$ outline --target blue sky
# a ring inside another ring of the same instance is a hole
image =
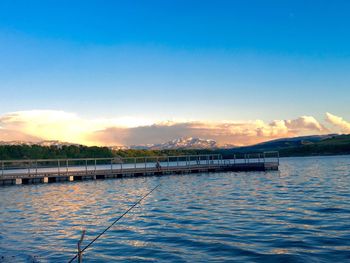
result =
[[[0,114],[17,111],[42,110],[57,110],[75,113],[84,118],[116,118],[127,116],[148,118],[154,120],[176,119],[214,121],[262,120],[267,121],[296,118],[305,115],[323,119],[326,112],[330,112],[349,120],[350,76],[350,1],[159,1],[4,1],[0,1]]]

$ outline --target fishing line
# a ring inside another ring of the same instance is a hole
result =
[[[97,236],[87,245],[81,250],[81,254],[82,253],[89,247],[98,239],[115,224],[121,219],[137,205],[149,195],[157,188],[161,185],[159,184],[155,187],[149,192],[141,198],[135,203],[127,210],[120,216],[110,225],[103,231]],[[78,253],[68,262],[70,263],[78,257]]]

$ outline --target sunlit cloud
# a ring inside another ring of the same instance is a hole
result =
[[[32,110],[30,111],[21,111],[5,114],[0,117],[0,140],[7,141],[12,140],[31,141],[35,142],[41,140],[58,140],[68,142],[86,144],[86,145],[99,144],[99,142],[95,142],[88,140],[91,133],[111,126],[124,128],[150,124],[153,122],[143,118],[126,117],[111,119],[84,119],[73,113],[68,113],[63,111],[45,110]]]
[[[84,136],[89,125],[89,124],[80,119],[76,114],[61,111],[41,110],[35,110],[31,111],[23,111],[10,113],[6,114],[0,118],[0,126],[4,127],[8,130],[17,131],[28,135],[28,140],[32,140],[34,135],[37,139],[54,140],[59,140],[73,142],[80,142],[85,143]],[[14,140],[24,140],[21,138],[17,138],[14,133]]]
[[[326,121],[340,130],[341,132],[346,133],[350,133],[350,122],[346,121],[341,117],[337,116],[327,112],[326,115]]]
[[[0,141],[20,140],[24,141],[57,140],[88,145],[140,145],[160,143],[182,137],[196,137],[216,140],[219,145],[230,144],[239,146],[253,144],[273,139],[314,134],[324,134],[334,132],[311,116],[303,116],[289,120],[274,120],[268,123],[262,120],[240,121],[223,121],[219,122],[178,120],[156,122],[150,119],[139,117],[106,118],[90,119],[83,118],[74,113],[49,110],[33,110],[8,113],[0,116]],[[350,132],[350,124],[340,117],[327,113],[326,118],[328,122],[345,132]]]
[[[288,120],[274,121],[270,123],[266,123],[260,120],[243,122],[205,122],[201,121],[181,123],[164,123],[125,129],[113,127],[98,131],[92,134],[91,139],[95,141],[99,141],[107,145],[111,145],[116,142],[127,145],[138,144],[160,143],[171,140],[175,138],[186,137],[197,137],[216,140],[221,145],[227,144],[240,145],[244,145],[257,143],[268,140],[284,137],[289,137],[308,134],[321,134],[329,131],[312,117],[305,116],[294,120]]]

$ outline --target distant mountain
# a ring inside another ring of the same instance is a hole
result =
[[[278,151],[282,149],[293,147],[297,147],[301,146],[315,143],[338,135],[334,134],[329,134],[327,135],[316,135],[304,136],[289,138],[283,138],[269,141],[261,143],[255,145],[238,147],[231,144],[219,145],[215,140],[192,137],[184,137],[176,139],[163,143],[157,144],[135,145],[128,147],[129,149],[142,150],[162,150],[185,149],[203,149],[220,150],[218,149],[227,150],[231,150],[237,152],[249,152],[274,151]],[[114,149],[125,149],[127,148],[118,146]]]
[[[298,147],[294,147],[288,148],[281,150],[281,155],[284,156],[291,156],[291,155],[295,156],[318,155],[323,155],[350,154],[350,135],[337,135],[330,137],[314,143]]]
[[[236,147],[233,145],[219,145],[215,140],[190,137],[185,137],[172,140],[164,143],[154,144],[126,146],[121,146],[107,147],[111,150],[126,150],[130,149],[137,150],[159,150],[204,151],[216,152],[224,155],[225,156],[230,156],[236,153],[247,153],[273,151],[279,151],[281,156],[297,156],[320,155],[345,154],[350,154],[350,135],[327,134],[329,135],[319,135],[303,136],[291,138],[283,138],[265,142],[254,145],[241,147]],[[27,145],[35,145],[47,147],[56,147],[61,150],[63,146],[73,146],[82,147],[78,144],[62,142],[55,140],[46,140],[38,142],[14,141],[6,142],[0,141],[0,145],[10,145],[14,146]]]
[[[316,143],[326,139],[332,138],[338,136],[337,134],[330,134],[326,135],[317,135],[303,136],[288,138],[283,138],[269,141],[249,146],[240,147],[234,150],[243,151],[277,151],[286,148],[303,146],[304,145],[308,145]]]
[[[188,137],[186,138],[180,138],[169,141],[164,143],[156,144],[150,144],[146,145],[136,146],[135,145],[130,147],[132,149],[139,149],[158,150],[179,149],[214,149],[218,148],[217,142],[215,140],[198,138]]]
[[[286,156],[303,156],[326,155],[341,155],[350,154],[350,135],[342,135],[331,134],[325,135],[307,136],[274,140],[250,146],[242,147],[235,147],[231,145],[220,146],[213,140],[197,138],[183,138],[177,139],[161,144],[127,147],[122,146],[108,147],[89,147],[76,144],[57,141],[25,142],[21,141],[4,142],[0,142],[0,160],[17,159],[76,158],[99,157],[113,157],[117,156],[128,157],[134,157],[171,154],[221,154],[225,158],[233,158],[234,154],[273,151],[279,151],[281,157]],[[128,151],[131,149],[165,150],[161,152],[153,151],[146,152],[144,151]],[[28,145],[38,145],[38,147],[28,147]],[[68,148],[62,146],[72,146]],[[121,151],[111,151],[113,150],[123,150]],[[57,149],[50,148],[57,147]]]
[[[116,145],[112,146],[107,147],[111,150],[115,151],[122,150],[126,150],[130,149],[130,147],[122,145]]]
[[[63,142],[56,140],[45,140],[36,142],[22,141],[0,141],[0,145],[14,145],[12,146],[19,145],[30,145],[47,146],[47,147],[54,146],[60,148],[63,146],[78,146],[81,144],[76,144],[67,142]]]
[[[266,152],[267,151],[279,151],[280,156],[302,156],[325,155],[339,155],[350,154],[350,135],[328,134],[330,135],[323,135],[307,136],[274,140],[250,146],[242,147],[231,149],[222,149],[218,151],[225,156],[231,156],[236,153]]]

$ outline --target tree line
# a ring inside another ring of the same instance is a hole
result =
[[[53,159],[76,158],[107,158],[120,157],[124,158],[133,157],[170,156],[208,154],[221,154],[225,158],[232,158],[236,154],[241,155],[245,153],[260,152],[266,151],[264,149],[259,149],[259,147],[245,147],[229,149],[183,149],[161,150],[145,150],[137,149],[113,150],[107,147],[87,146],[80,145],[80,146],[73,145],[60,147],[54,146],[26,145],[0,145],[0,160],[33,159]],[[278,150],[281,157],[296,156],[330,155],[345,154],[350,154],[350,135],[345,135],[315,143],[305,145],[279,148],[270,148],[269,151],[274,150]]]
[[[24,145],[23,145],[0,145],[0,160],[11,160],[34,159],[53,159],[76,158],[106,158],[121,157],[125,158],[130,157],[169,156],[185,155],[208,154],[212,154],[216,152],[212,150],[192,150],[188,149],[168,150],[143,150],[137,149],[117,150],[113,150],[107,147],[87,146],[82,145],[78,146],[74,145],[57,147],[57,146]]]

